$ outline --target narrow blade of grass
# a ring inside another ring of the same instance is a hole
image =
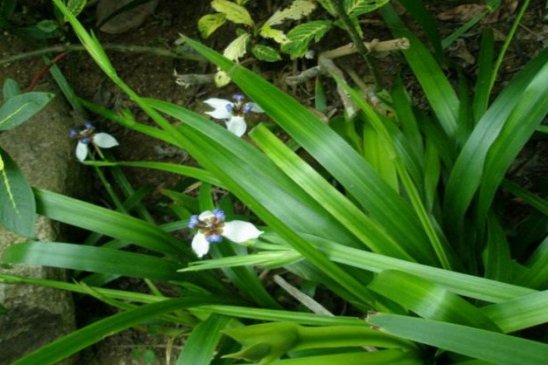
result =
[[[548,345],[542,343],[479,329],[444,322],[380,313],[369,316],[367,321],[374,326],[378,326],[381,331],[397,336],[468,356],[498,364],[507,365],[542,364],[548,357]]]
[[[101,207],[42,189],[34,189],[37,202],[38,213],[55,220],[95,232],[101,233],[121,240],[128,241],[145,248],[166,254],[188,254],[190,250],[173,237],[154,225],[136,218]]]
[[[17,264],[39,265],[85,271],[159,280],[183,280],[185,276],[177,272],[182,264],[158,257],[104,248],[54,242],[34,242],[10,246],[4,253],[2,257],[2,263]]]

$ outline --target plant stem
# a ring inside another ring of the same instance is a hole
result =
[[[380,75],[374,66],[372,61],[369,55],[369,50],[365,46],[360,36],[356,30],[350,18],[346,12],[344,7],[343,0],[331,0],[332,4],[333,4],[337,14],[345,26],[349,35],[357,50],[365,61],[375,81],[376,87],[377,89],[381,88],[382,83]]]

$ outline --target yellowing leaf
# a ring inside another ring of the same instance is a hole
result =
[[[4,162],[1,155],[0,156],[0,172],[3,171],[4,167]]]
[[[217,87],[221,87],[225,86],[230,83],[231,80],[227,73],[223,71],[219,70],[215,75],[214,80]]]
[[[225,49],[223,53],[225,57],[233,61],[237,61],[240,58],[244,56],[247,50],[247,43],[250,37],[249,33],[244,33],[232,41]]]
[[[269,27],[271,26],[266,26],[261,27],[259,35],[260,34],[263,38],[267,38],[272,39],[276,42],[280,44],[284,44],[284,43],[288,42],[288,39],[284,32],[280,30]]]
[[[225,14],[219,13],[214,14],[209,14],[205,15],[198,20],[198,28],[203,38],[207,38],[221,26],[225,23],[226,19]]]
[[[274,25],[280,24],[287,19],[298,20],[310,14],[316,7],[315,1],[307,0],[295,0],[290,6],[284,9],[276,11],[264,24],[263,27],[266,26],[270,27]]]
[[[211,5],[216,11],[225,15],[228,20],[234,23],[238,24],[242,24],[250,26],[254,26],[254,23],[245,7],[242,6],[227,0],[212,0]]]
[[[250,38],[250,34],[244,33],[232,41],[225,49],[223,53],[224,56],[229,59],[237,62],[239,58],[243,57],[247,51],[247,44]],[[214,78],[215,83],[218,87],[222,87],[226,85],[230,82],[230,78],[226,72],[218,70]]]

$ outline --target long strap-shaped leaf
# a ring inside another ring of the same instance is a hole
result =
[[[356,238],[325,212],[322,206],[314,201],[286,175],[254,147],[231,134],[224,129],[197,114],[173,104],[156,100],[146,99],[147,104],[164,113],[184,122],[186,127],[191,127],[200,134],[208,137],[207,145],[199,145],[191,151],[186,145],[188,151],[205,167],[213,163],[217,166],[222,167],[223,173],[231,175],[241,184],[249,185],[249,191],[254,191],[254,196],[259,199],[269,210],[285,220],[290,227],[302,232],[314,232],[319,235],[329,237],[339,242],[355,246]],[[222,153],[222,157],[230,157],[226,164],[222,164],[203,151],[205,147],[214,149],[216,153]]]
[[[479,191],[478,206],[476,216],[480,222],[484,219],[496,192],[507,170],[525,144],[531,137],[548,112],[548,61],[526,88],[521,92],[515,106],[505,122],[500,134],[491,147],[487,156],[482,180]]]
[[[424,319],[388,314],[376,314],[368,317],[368,322],[374,326],[378,326],[381,331],[397,336],[468,356],[498,364],[505,365],[544,364],[548,358],[548,345],[542,343],[465,326]]]
[[[257,197],[257,193],[263,194],[270,193],[255,187],[253,179],[240,179],[237,174],[229,174],[232,166],[236,171],[247,172],[246,166],[242,164],[240,159],[234,157],[232,153],[217,141],[200,131],[184,125],[178,130],[174,127],[142,98],[119,78],[99,43],[96,39],[89,35],[78,21],[60,0],[53,0],[55,4],[66,17],[73,27],[88,51],[97,63],[116,84],[133,100],[157,123],[167,132],[172,133],[174,140],[179,146],[183,147],[205,167],[221,179],[232,192],[245,203],[253,209],[255,213],[269,225],[275,229],[315,266],[328,276],[330,281],[327,285],[334,284],[346,289],[360,302],[369,303],[374,300],[361,282],[337,265],[330,261],[312,245],[293,230],[282,220],[283,215],[277,216],[270,212]],[[241,183],[247,181],[252,186],[242,186]],[[227,61],[219,55],[223,60]]]
[[[541,70],[548,68],[548,48],[525,66],[504,89],[477,124],[461,151],[452,169],[447,183],[444,200],[445,204],[444,211],[446,220],[450,225],[459,228],[462,224],[465,213],[471,203],[475,193],[480,185],[485,184],[493,185],[497,181],[488,180],[484,182],[487,156],[491,155],[491,160],[500,158],[490,152],[495,143],[500,151],[507,147],[501,143],[507,143],[512,152],[526,140],[530,137],[520,133],[515,141],[507,132],[516,130],[520,123],[529,124],[532,115],[517,113],[522,112],[540,111],[538,109],[547,108],[546,97],[538,99],[536,95],[529,93],[527,97],[532,102],[541,101],[533,106],[523,96],[524,89],[531,91],[530,85],[536,90],[541,87],[538,91],[543,95],[548,94],[546,75],[546,70],[541,74]],[[495,161],[490,161],[490,169],[500,172],[501,168],[496,166]],[[520,132],[528,132],[530,127],[526,127]],[[505,153],[504,157],[504,164],[508,158]],[[504,128],[505,133],[501,134]],[[520,108],[515,108],[519,104]]]
[[[114,167],[119,166],[132,167],[157,170],[171,173],[192,178],[223,188],[222,182],[217,179],[205,170],[193,167],[172,163],[149,161],[119,161],[115,162],[105,161],[91,161],[85,163],[92,166]]]
[[[214,51],[197,42],[186,38],[188,44],[228,73],[233,81],[247,94],[261,106],[267,114],[283,128],[340,182],[359,202],[371,215],[378,222],[399,242],[411,241],[420,246],[427,239],[421,228],[417,218],[409,206],[374,170],[361,156],[336,133],[296,100],[251,71],[233,63]]]
[[[342,194],[325,180],[310,166],[301,159],[285,145],[271,132],[261,124],[251,134],[252,138],[279,167],[317,201],[359,238],[373,251],[401,258],[412,259],[392,238]]]
[[[372,290],[390,299],[423,318],[465,325],[489,330],[499,332],[500,330],[494,322],[477,308],[457,295],[448,291],[447,289],[428,280],[399,271],[385,270],[375,277],[368,287]]]
[[[2,263],[39,265],[77,270],[128,276],[133,277],[167,281],[172,280],[184,280],[184,275],[177,272],[181,264],[163,258],[105,248],[54,242],[34,242],[10,246],[4,253],[2,257]]]
[[[408,63],[421,85],[423,90],[443,129],[455,144],[458,142],[459,134],[458,117],[459,101],[455,92],[449,81],[443,73],[439,65],[429,51],[415,35],[407,29],[393,8],[388,5],[379,10],[381,14],[391,30],[394,36],[408,38],[411,45],[408,50],[402,51]]]
[[[172,236],[152,224],[127,215],[85,202],[42,189],[35,189],[38,213],[61,222],[130,242],[148,249],[166,254],[176,254],[189,253],[188,249]]]
[[[189,298],[175,299],[144,305],[134,309],[119,313],[96,322],[88,326],[78,330],[54,342],[49,344],[13,363],[12,365],[45,365],[54,364],[63,359],[68,357],[85,348],[109,336],[153,318],[156,318],[162,314],[206,304],[213,304],[216,300],[209,297],[194,296],[193,298]]]

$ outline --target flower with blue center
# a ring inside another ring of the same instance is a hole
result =
[[[263,232],[259,230],[252,224],[248,222],[236,220],[225,223],[225,213],[220,209],[215,209],[212,211],[205,211],[198,215],[192,215],[187,226],[193,229],[197,229],[197,233],[193,237],[191,246],[196,255],[200,258],[207,254],[211,243],[217,243],[222,241],[222,236],[236,243],[243,243],[249,240],[258,238]]]
[[[215,98],[209,98],[203,102],[215,109],[205,113],[216,119],[225,121],[227,129],[240,138],[245,132],[247,128],[244,115],[250,112],[261,113],[265,112],[256,104],[251,102],[245,102],[245,98],[242,94],[238,93],[233,95],[233,102],[225,99]]]
[[[95,133],[95,127],[90,122],[86,122],[84,126],[72,128],[69,133],[70,137],[77,139],[78,143],[76,149],[76,156],[82,163],[86,158],[89,152],[88,146],[90,143],[99,148],[111,148],[119,145],[118,141],[114,137],[107,133]]]

